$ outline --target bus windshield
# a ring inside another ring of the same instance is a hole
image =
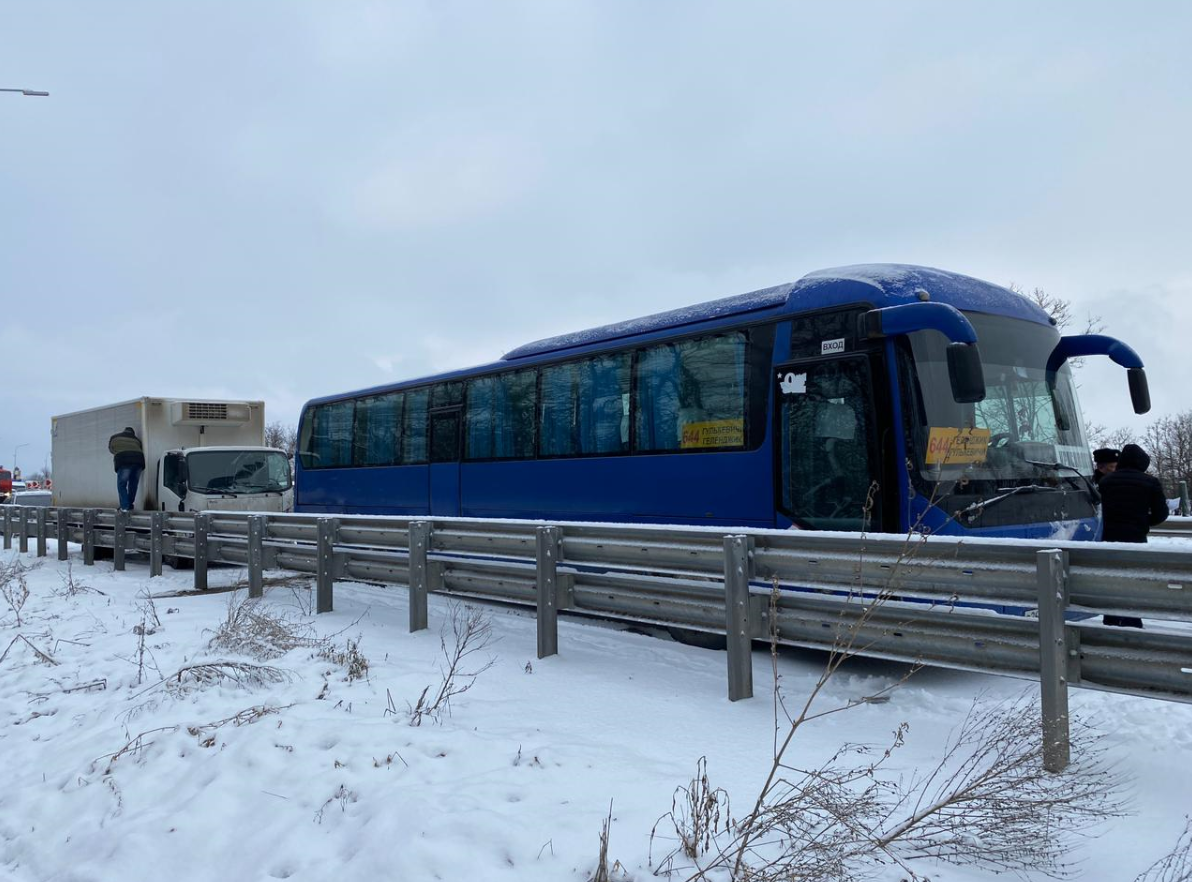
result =
[[[191,452],[186,456],[190,488],[199,493],[247,494],[284,492],[292,486],[291,472],[289,459],[282,452],[265,450],[212,450]]]
[[[1046,374],[1047,361],[1059,338],[1053,327],[1017,319],[979,314],[966,314],[977,332],[986,384],[986,399],[974,404],[959,404],[952,399],[947,372],[946,341],[938,333],[918,332],[909,335],[918,381],[916,411],[910,420],[914,442],[910,465],[920,478],[929,482],[956,482],[948,492],[981,493],[1006,486],[1084,484],[1079,477],[1092,475],[1092,465],[1070,369],[1064,364],[1050,386]]]

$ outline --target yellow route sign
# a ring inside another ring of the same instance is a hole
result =
[[[985,461],[991,433],[989,429],[975,428],[931,427],[928,440],[926,459],[927,465],[966,464],[981,463]]]
[[[740,419],[723,420],[688,423],[682,427],[682,436],[681,445],[682,449],[701,448],[739,447],[744,445],[744,421]]]

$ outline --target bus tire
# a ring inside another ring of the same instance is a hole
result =
[[[715,651],[723,651],[727,649],[727,635],[679,627],[668,627],[667,631],[673,640],[683,644]]]

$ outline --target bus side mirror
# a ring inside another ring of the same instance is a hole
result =
[[[1146,414],[1151,408],[1148,383],[1144,368],[1128,368],[1127,373],[1131,400],[1135,414]]]
[[[983,400],[986,394],[984,378],[979,349],[976,344],[962,343],[950,343],[947,348],[947,363],[953,398],[958,403],[974,403]]]

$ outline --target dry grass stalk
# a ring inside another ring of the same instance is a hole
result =
[[[603,822],[599,841],[600,845],[597,864],[594,874],[590,877],[589,882],[613,882],[623,875],[619,862],[615,863],[610,869],[608,861],[608,853],[612,816],[612,804],[610,800],[609,812]]]
[[[338,802],[341,808],[341,812],[346,812],[346,805],[349,803],[355,803],[359,797],[357,793],[347,789],[345,785],[341,784],[332,795],[325,801],[320,809],[316,813],[314,819],[316,823],[322,823],[325,811],[332,803]]]
[[[225,726],[230,725],[238,727],[254,723],[267,716],[275,714],[293,705],[278,706],[270,705],[257,705],[240,711],[229,717],[209,723],[187,727],[188,733],[197,738],[201,747],[213,747],[216,741],[215,732]]]
[[[701,855],[711,850],[718,835],[729,833],[732,826],[729,794],[721,788],[712,788],[708,777],[706,757],[701,757],[697,763],[696,773],[688,786],[677,788],[673,796],[671,811],[657,820],[651,831],[651,850],[657,834],[658,825],[664,820],[669,820],[678,835],[678,844],[673,852],[662,861],[664,866],[672,866],[674,857],[681,854],[691,861],[697,861]]]
[[[55,592],[57,595],[74,596],[85,593],[92,593],[106,596],[104,592],[86,585],[76,580],[73,574],[73,564],[68,559],[67,564],[67,569],[65,574],[59,574],[63,584],[62,588]]]
[[[0,594],[11,611],[15,618],[15,623],[18,628],[23,626],[21,612],[30,595],[26,579],[28,568],[17,559],[6,565],[0,562]]]
[[[21,640],[34,654],[39,661],[48,665],[55,666],[60,663],[51,656],[34,645],[28,638],[21,634],[17,634],[10,642],[2,654],[0,654],[0,662],[3,662],[8,655],[14,644]]]
[[[293,678],[291,673],[279,668],[228,660],[221,660],[186,665],[163,680],[161,684],[174,698],[216,685],[231,684],[242,688],[251,689],[288,681]]]
[[[318,653],[319,657],[344,668],[346,672],[346,679],[350,682],[360,679],[368,679],[369,661],[359,650],[360,639],[359,635],[355,640],[348,639],[342,648],[332,643],[325,644]]]
[[[1138,876],[1133,882],[1192,882],[1192,822],[1186,818],[1184,829],[1172,851],[1156,862],[1146,871]]]
[[[738,882],[792,882],[796,880],[854,880],[870,875],[877,864],[896,864],[909,879],[919,878],[909,865],[920,858],[982,866],[1000,872],[1033,873],[1061,877],[1072,871],[1063,861],[1072,837],[1123,811],[1114,794],[1119,781],[1105,766],[1091,730],[1074,726],[1073,753],[1082,758],[1060,776],[1043,770],[1038,702],[1025,700],[988,708],[975,707],[932,772],[908,780],[886,768],[906,737],[906,724],[898,725],[888,746],[845,745],[818,768],[799,768],[788,759],[799,730],[813,720],[883,697],[918,669],[913,665],[906,675],[870,696],[821,710],[818,703],[829,681],[845,662],[870,648],[862,636],[878,609],[891,598],[927,538],[918,525],[908,533],[901,553],[880,589],[863,586],[864,546],[856,566],[856,586],[843,606],[826,666],[797,710],[789,710],[778,681],[777,584],[771,593],[771,652],[775,674],[773,759],[771,769],[749,812],[739,820],[726,817],[712,830],[707,810],[695,821],[690,810],[670,813],[679,842],[657,872],[670,875],[679,859],[687,858],[687,880],[729,879]],[[711,790],[702,762],[692,788],[677,791],[693,806]]]
[[[310,626],[272,608],[260,600],[234,594],[230,597],[226,614],[209,643],[209,648],[240,654],[259,659],[273,659],[297,648],[319,646],[321,641],[315,637]]]
[[[440,666],[441,680],[437,690],[431,695],[432,685],[426,686],[414,706],[408,706],[410,726],[419,726],[425,718],[438,723],[444,715],[449,715],[452,699],[468,691],[474,684],[477,678],[495,664],[492,658],[472,668],[473,657],[485,650],[493,640],[490,617],[478,609],[461,604],[452,604],[450,608],[450,626],[453,638],[452,648],[448,649],[446,633],[441,634],[441,649],[445,662]]]

